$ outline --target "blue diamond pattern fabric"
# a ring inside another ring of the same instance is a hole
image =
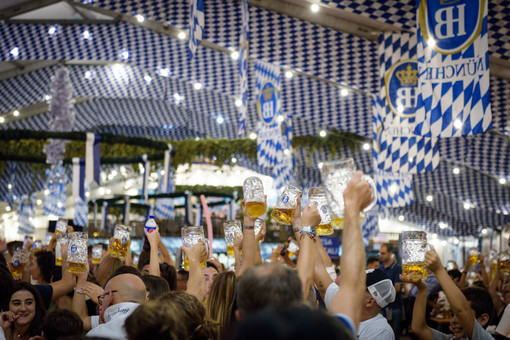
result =
[[[378,170],[375,171],[375,180],[376,184],[378,205],[389,207],[397,207],[409,205],[413,203],[412,176],[411,174],[406,174],[390,173]]]
[[[415,133],[423,136],[448,138],[482,133],[491,128],[492,117],[489,88],[490,83],[487,24],[487,1],[462,1],[451,4],[439,5],[436,1],[421,0],[417,1],[417,14],[421,19],[418,24],[418,49],[419,89]]]
[[[245,135],[246,129],[246,119],[248,100],[248,64],[249,42],[249,13],[248,2],[247,0],[243,0],[242,5],[242,26],[240,38],[240,53],[239,62],[240,84],[240,95],[241,101],[239,121],[239,131],[238,135],[241,137]]]
[[[20,203],[18,209],[18,224],[19,222],[18,233],[28,235],[35,233],[35,226],[33,220],[35,217],[35,209],[36,199],[35,195],[31,195],[30,198],[26,195],[22,195],[20,199]]]
[[[379,37],[380,85],[379,98],[374,98],[374,152],[377,168],[383,171],[393,173],[417,173],[431,170],[437,167],[440,157],[436,139],[418,136],[413,133],[415,123],[417,87],[416,44],[416,36],[411,34],[384,34]]]
[[[82,199],[78,197],[78,198],[75,199],[74,206],[74,217],[73,221],[74,225],[85,227],[89,226],[88,225],[88,204]]]
[[[204,11],[204,0],[191,0],[190,3],[189,43],[189,56],[191,60],[195,56],[197,49],[201,42],[203,37],[205,16]]]

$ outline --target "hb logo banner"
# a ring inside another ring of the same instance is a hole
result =
[[[421,136],[444,137],[452,137],[470,135],[486,132],[490,127],[492,118],[489,97],[489,68],[487,22],[488,5],[486,0],[417,0],[418,22],[418,82],[419,90],[415,132]]]
[[[266,63],[258,61],[255,66],[257,96],[256,107],[259,120],[257,124],[258,128],[257,139],[257,156],[258,162],[261,167],[272,167],[282,162],[283,150],[281,143],[281,133],[277,117],[280,115],[279,89],[280,85],[280,71],[279,67]]]
[[[416,115],[418,92],[418,69],[416,57],[416,36],[409,34],[384,34],[379,37],[380,78],[381,82],[379,96],[374,99],[374,153],[377,169],[391,173],[417,173],[432,170],[439,164],[439,154],[436,139],[423,137],[415,135]]]

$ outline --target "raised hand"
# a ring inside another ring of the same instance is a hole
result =
[[[441,270],[444,270],[444,268],[439,257],[437,253],[434,249],[430,249],[432,250],[427,251],[425,258],[425,264],[428,268],[429,270],[435,274]]]

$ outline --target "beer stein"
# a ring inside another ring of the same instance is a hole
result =
[[[284,190],[281,195],[276,206],[273,211],[271,215],[272,219],[278,223],[286,225],[290,225],[293,216],[297,206],[297,197],[302,198],[302,191],[298,188],[289,184]]]
[[[16,250],[9,264],[9,267],[13,277],[16,280],[21,280],[22,276],[22,275],[29,260],[29,253],[27,252],[23,249],[19,249],[17,250]]]
[[[112,247],[111,256],[116,257],[121,259],[125,259],[130,249],[130,245],[131,241],[130,242],[131,227],[122,225],[116,225],[114,232],[114,239]]]
[[[420,231],[406,231],[402,233],[402,272],[409,277],[412,272],[421,274],[424,280],[427,276],[427,270],[424,263],[427,250],[427,239],[426,232]]]
[[[252,177],[246,178],[243,184],[243,192],[245,200],[246,213],[249,217],[254,218],[261,216],[266,212],[267,206],[265,200],[264,190],[262,181],[257,177]]]
[[[67,233],[67,229],[68,221],[66,218],[59,218],[56,224],[55,229],[55,234],[63,233]]]
[[[33,244],[33,252],[35,253],[43,250],[43,244],[41,240],[35,240]]]
[[[330,235],[334,232],[331,223],[331,216],[330,211],[324,189],[323,187],[313,187],[309,189],[309,203],[317,205],[318,210],[321,217],[321,221],[317,228],[317,235]]]
[[[62,249],[61,251],[62,244],[67,244],[69,240],[69,234],[65,232],[63,233],[61,232],[57,234],[57,241],[55,247],[55,256],[56,266],[62,266]]]
[[[478,248],[473,247],[468,250],[468,261],[473,265],[477,265],[479,261],[479,253]]]
[[[236,234],[242,234],[242,228],[241,221],[237,220],[231,220],[224,222],[223,226],[224,228],[224,234],[226,243],[227,251],[227,255],[230,256],[234,256],[234,238]]]
[[[182,246],[190,248],[199,242],[203,242],[207,249],[207,244],[205,241],[204,230],[202,226],[191,226],[187,227],[181,227],[181,234]],[[184,254],[184,269],[189,272],[189,261]],[[201,265],[203,268],[206,267],[206,259],[201,260]]]
[[[93,264],[98,264],[101,262],[103,254],[103,248],[102,244],[94,244],[92,248],[92,253],[91,255]]]
[[[321,171],[321,176],[324,183],[324,187],[329,206],[333,215],[332,220],[332,225],[342,225],[344,216],[344,206],[343,193],[356,170],[353,158],[348,158],[330,162],[324,162]],[[376,186],[374,180],[365,174],[362,178],[368,182],[372,189],[372,201],[363,211],[368,211],[377,203],[376,190]]]
[[[67,251],[67,262],[66,267],[67,271],[74,273],[79,273],[87,271],[88,252],[87,250],[88,234],[83,232],[73,232],[69,234],[69,245]]]

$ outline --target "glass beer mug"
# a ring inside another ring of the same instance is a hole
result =
[[[271,214],[271,218],[278,223],[286,225],[290,225],[293,216],[297,206],[297,197],[301,198],[303,193],[300,189],[292,185],[288,185],[284,190],[281,195],[276,206]]]
[[[181,227],[181,234],[182,246],[190,248],[199,242],[203,242],[206,246],[207,251],[207,244],[205,241],[204,230],[202,226],[190,226],[188,227]],[[184,269],[189,272],[189,261],[183,251],[184,259]],[[201,267],[204,268],[206,267],[206,259],[201,260]]]
[[[424,263],[427,250],[427,239],[426,232],[420,231],[406,231],[402,233],[402,272],[409,277],[412,272],[421,274],[424,280],[427,276],[427,270]]]
[[[33,252],[35,253],[43,250],[43,244],[41,240],[35,240],[33,244]]]
[[[101,263],[103,252],[103,248],[102,244],[94,244],[92,248],[92,253],[91,255],[93,264],[97,264]]]
[[[242,235],[242,228],[241,221],[237,220],[230,220],[223,223],[224,230],[224,234],[226,243],[227,253],[228,256],[234,256],[234,239],[236,234],[240,235],[241,233]]]
[[[347,158],[330,162],[324,162],[321,171],[321,176],[324,184],[324,188],[332,215],[332,225],[342,225],[344,217],[344,206],[343,193],[356,170],[353,158]],[[376,187],[374,180],[365,174],[362,178],[368,182],[372,189],[372,201],[363,211],[365,212],[371,209],[377,202]],[[360,218],[364,218],[363,214]]]
[[[253,176],[245,179],[243,186],[243,192],[245,200],[246,213],[249,217],[254,218],[261,216],[266,212],[267,206],[265,200],[264,190],[262,181],[257,177]]]
[[[17,280],[21,280],[22,276],[22,275],[29,260],[29,253],[22,249],[17,249],[19,250],[16,250],[9,264],[9,268],[11,272],[14,279]]]
[[[69,240],[69,234],[65,232],[61,232],[57,234],[57,241],[55,247],[55,256],[56,266],[62,266],[62,252],[61,248],[63,244],[67,244]]]
[[[131,228],[127,226],[121,225],[116,225],[114,232],[114,239],[112,247],[111,256],[116,257],[121,259],[125,259],[130,249],[130,245],[131,241],[130,240]]]
[[[79,273],[87,271],[88,254],[87,247],[88,238],[88,234],[83,232],[73,232],[69,234],[69,245],[67,251],[67,262],[66,267],[67,271],[74,273]]]
[[[468,261],[473,265],[477,265],[479,261],[479,253],[478,248],[474,247],[468,250]]]
[[[331,235],[333,232],[333,228],[331,222],[331,216],[324,188],[322,187],[313,187],[309,189],[309,202],[316,205],[318,210],[321,217],[321,221],[317,228],[317,235]]]

